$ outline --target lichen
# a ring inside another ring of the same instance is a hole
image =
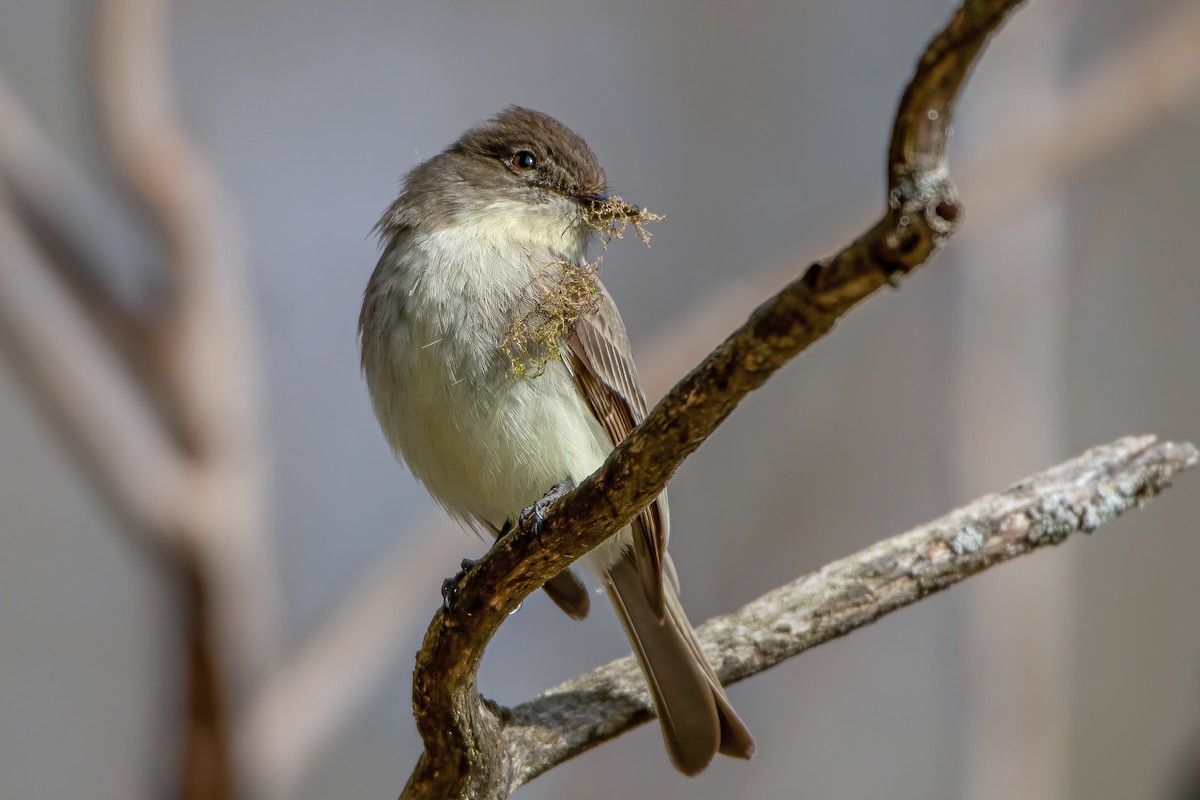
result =
[[[984,535],[977,529],[970,527],[965,527],[958,531],[949,544],[955,554],[961,556],[970,553],[975,553],[984,545],[985,539]]]
[[[1039,544],[1045,538],[1048,543],[1056,544],[1066,539],[1069,534],[1080,529],[1080,514],[1066,498],[1060,495],[1050,495],[1032,512],[1033,522],[1026,536],[1030,544]]]

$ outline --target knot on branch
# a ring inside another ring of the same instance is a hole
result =
[[[888,231],[877,244],[874,254],[889,281],[894,284],[900,276],[906,275],[934,255],[959,228],[963,217],[963,209],[953,183],[943,172],[935,173],[921,171],[913,173],[893,175],[894,188],[889,192]]]

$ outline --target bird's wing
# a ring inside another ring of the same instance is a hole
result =
[[[622,441],[647,414],[647,405],[633,361],[626,330],[613,300],[602,284],[599,288],[600,303],[597,311],[576,321],[567,340],[567,360],[579,388],[614,445]],[[652,607],[661,619],[665,612],[663,586],[664,574],[663,569],[668,537],[669,519],[665,491],[634,519],[634,553],[642,583]]]

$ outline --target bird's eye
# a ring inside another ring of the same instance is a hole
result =
[[[537,161],[533,153],[529,151],[523,150],[514,154],[511,162],[514,167],[520,170],[531,170],[536,167]]]

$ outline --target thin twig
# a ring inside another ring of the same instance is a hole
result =
[[[886,284],[895,283],[925,262],[955,230],[962,213],[946,171],[945,150],[954,102],[972,64],[990,36],[1021,2],[1017,0],[967,0],[927,48],[899,106],[889,151],[887,211],[869,232],[828,260],[814,265],[769,301],[672,390],[590,478],[546,512],[536,537],[529,522],[499,541],[458,585],[452,610],[436,613],[418,655],[414,679],[414,714],[425,749],[402,795],[413,798],[505,798],[514,765],[500,735],[500,719],[480,702],[476,686],[477,670],[486,646],[502,622],[527,595],[621,527],[658,495],[681,462],[715,430],[746,394],[762,385],[777,369],[830,330],[841,315]]]
[[[1192,444],[1156,443],[1153,436],[1125,438],[1090,450],[1072,460],[1018,482],[1003,492],[987,495],[943,517],[883,541],[774,590],[732,614],[712,619],[697,632],[723,683],[732,683],[763,671],[810,648],[840,636],[995,565],[1046,546],[1061,544],[1071,533],[1092,531],[1153,497],[1169,486],[1176,473],[1200,463],[1200,454]],[[508,788],[511,792],[549,768],[653,718],[653,705],[635,660],[629,656],[563,684],[516,708],[499,711],[506,750],[511,754],[513,770]]]

